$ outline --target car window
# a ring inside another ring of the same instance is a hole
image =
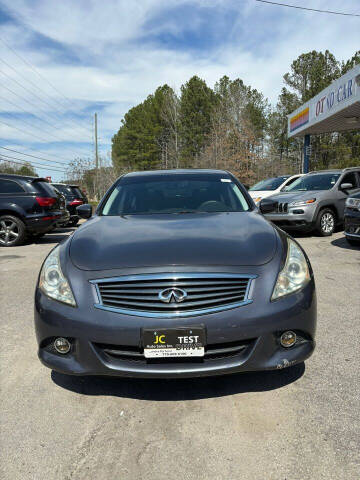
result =
[[[83,194],[79,188],[77,187],[70,187],[72,194],[79,198],[83,198],[84,195]]]
[[[340,176],[340,174],[325,173],[323,174],[312,174],[303,176],[297,179],[287,190],[289,192],[295,191],[328,190],[332,188],[336,183]]]
[[[352,172],[345,174],[341,181],[341,184],[345,183],[349,183],[352,184],[353,188],[355,188],[358,186],[358,182],[356,172]]]
[[[290,177],[286,176],[283,176],[281,177],[277,177],[271,178],[264,180],[261,181],[251,187],[250,187],[249,191],[268,191],[275,190],[281,186],[284,181],[288,178]]]
[[[11,180],[4,179],[0,179],[0,193],[24,193],[24,189],[16,182]]]
[[[71,195],[73,195],[73,193],[70,187],[66,185],[58,184],[52,184],[59,192],[66,196]]]
[[[293,178],[292,178],[287,181],[282,189],[282,191],[284,191],[288,190],[289,186],[300,177],[295,177]]]
[[[127,183],[124,179],[116,185],[107,200],[102,210],[102,215],[126,215],[149,214],[175,214],[201,212],[244,212],[251,208],[237,184],[228,178],[222,179],[216,177],[205,179],[188,175],[170,175],[155,181],[151,179]]]
[[[54,194],[58,195],[57,193],[51,184],[45,181],[34,181],[36,182],[32,182],[32,184],[36,190],[40,192],[42,194],[44,194],[48,196],[54,196]]]

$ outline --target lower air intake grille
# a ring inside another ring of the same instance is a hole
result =
[[[190,316],[233,308],[251,302],[248,297],[250,284],[255,276],[251,275],[223,274],[174,273],[170,274],[136,275],[90,281],[96,286],[100,303],[95,305],[95,307],[114,310],[132,315],[161,317],[184,316]]]

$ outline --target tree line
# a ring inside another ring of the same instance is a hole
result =
[[[302,54],[292,62],[290,69],[283,77],[284,85],[274,107],[261,92],[238,79],[231,80],[228,76],[224,76],[211,88],[199,76],[194,76],[182,85],[179,93],[167,85],[160,86],[141,103],[130,109],[123,118],[119,129],[112,139],[112,159],[114,167],[118,172],[125,171],[164,168],[218,168],[230,170],[244,182],[250,184],[266,176],[300,171],[302,162],[302,140],[287,138],[287,115],[356,65],[360,63],[360,50],[348,61],[338,61],[329,50],[322,52],[314,51]],[[313,136],[311,142],[311,169],[319,169],[334,167],[343,167],[360,164],[360,133],[356,131]]]

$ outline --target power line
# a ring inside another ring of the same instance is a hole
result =
[[[0,58],[0,61],[3,63],[20,77],[33,86],[38,90],[45,96],[49,97],[52,102],[61,106],[65,112],[64,106],[54,100],[35,84],[30,80],[22,75],[17,70],[4,60]],[[5,73],[6,72],[1,71],[1,73],[16,83],[31,94],[47,105],[52,109],[59,112],[62,115],[64,115],[64,112],[62,112],[52,105],[47,101],[41,98],[12,77]],[[75,124],[76,128],[80,128],[84,130],[89,136],[89,132],[86,128],[72,120],[67,121]]]
[[[7,156],[9,155],[0,154],[0,159],[3,161],[12,161],[10,162],[25,164],[29,164],[37,168],[41,168],[55,171],[60,172],[66,172],[66,170],[47,165],[48,164],[41,164],[38,162],[29,161],[25,161],[17,157]]]
[[[61,165],[65,165],[63,164],[65,163],[50,159],[48,159],[43,157],[35,156],[30,154],[15,150],[5,147],[0,146],[0,148],[11,152],[20,154],[26,156],[50,162],[58,163]],[[0,154],[1,156],[1,152]]]
[[[292,8],[309,11],[314,11],[314,12],[331,14],[344,16],[359,17],[360,17],[360,14],[356,14],[326,10],[317,9],[304,7],[288,4],[266,0],[254,0],[257,2],[286,7]]]
[[[18,94],[4,85],[1,85],[1,88],[4,88],[14,95],[19,98],[33,107],[34,107],[44,114],[42,115],[44,115],[52,120],[51,116],[46,112],[43,110],[39,109],[39,107],[35,104],[31,102],[27,99]],[[11,101],[6,98],[7,99],[3,99],[8,102],[11,103],[16,107],[22,110],[26,113],[31,113],[29,114],[34,115],[42,121],[44,121],[37,115],[33,113],[26,111],[16,104],[11,102]],[[47,123],[56,129],[62,128],[58,125],[48,122]],[[56,119],[58,118],[53,115]],[[61,118],[59,120],[62,122]]]
[[[20,59],[33,71],[42,79],[50,85],[52,89],[64,98],[71,104],[72,104],[71,100],[67,97],[45,77],[35,68],[35,66],[25,59],[12,47],[4,40],[0,37],[0,41],[9,49]],[[84,128],[86,127],[82,127],[80,128]],[[59,102],[58,103],[61,105]]]

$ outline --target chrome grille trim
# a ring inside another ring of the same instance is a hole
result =
[[[226,273],[176,273],[150,274],[131,275],[89,280],[96,290],[98,301],[94,306],[99,309],[135,316],[158,318],[172,318],[196,316],[235,308],[253,302],[249,296],[250,286],[257,275],[249,275]],[[180,303],[164,303],[159,300],[158,295],[160,291],[173,287],[185,289],[188,295],[185,301]]]

